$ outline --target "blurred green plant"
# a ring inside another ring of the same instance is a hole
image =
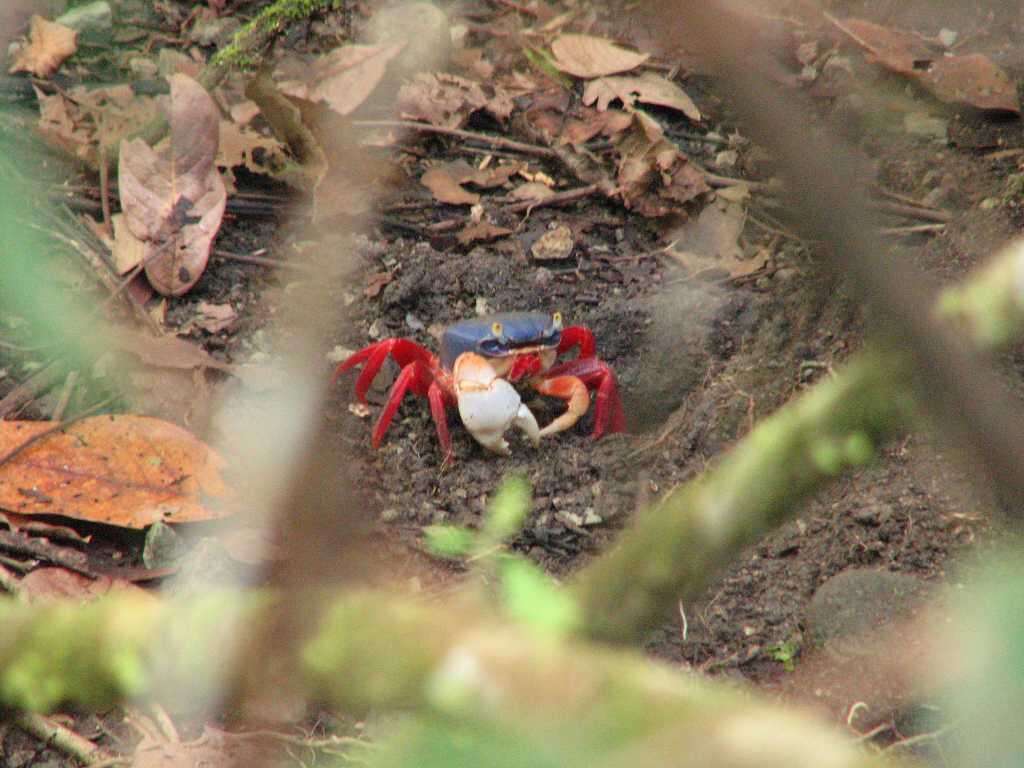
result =
[[[562,589],[538,566],[523,556],[508,550],[507,542],[520,533],[530,510],[531,490],[529,483],[522,477],[512,476],[505,479],[498,489],[486,512],[482,528],[478,531],[459,526],[447,525],[430,526],[424,530],[427,546],[437,556],[452,559],[466,559],[473,565],[482,581],[492,576],[497,582],[502,611],[509,617],[543,634],[561,637],[567,636],[580,626],[581,612],[578,604],[568,592]]]

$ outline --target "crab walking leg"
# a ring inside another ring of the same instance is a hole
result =
[[[567,410],[539,431],[542,437],[572,428],[587,411],[590,404],[590,397],[586,384],[580,379],[574,376],[565,375],[540,380],[535,386],[539,393],[561,399],[567,402]]]
[[[436,422],[440,425],[434,403],[435,397],[431,395],[431,391],[436,384],[431,368],[426,364],[420,361],[414,361],[403,368],[393,384],[386,402],[372,433],[372,444],[374,448],[378,448],[407,390],[411,390],[418,395],[430,397],[432,411]],[[439,427],[438,432],[443,444],[444,439],[447,435],[447,427],[446,422],[443,436]],[[443,398],[441,408],[443,414]]]

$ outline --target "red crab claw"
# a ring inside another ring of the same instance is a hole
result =
[[[404,368],[414,362],[421,362],[429,368],[436,368],[437,361],[434,355],[424,347],[407,339],[397,338],[389,338],[361,349],[339,364],[332,378],[332,386],[344,372],[361,364],[366,363],[355,384],[355,395],[362,403],[366,403],[366,393],[389,354],[400,367]]]
[[[585,348],[581,343],[581,356],[553,367],[544,375],[546,379],[562,377],[575,377],[582,381],[589,389],[596,389],[593,438],[598,439],[607,433],[625,432],[625,419],[615,374],[609,365],[596,357],[582,355]]]

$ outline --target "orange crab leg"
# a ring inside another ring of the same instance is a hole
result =
[[[542,437],[569,429],[578,422],[588,409],[590,404],[590,396],[586,385],[579,377],[568,375],[542,379],[535,384],[535,388],[542,394],[562,399],[567,402],[567,410],[539,431]]]
[[[589,387],[596,389],[595,417],[592,435],[596,440],[607,433],[625,432],[625,419],[614,371],[607,364],[595,357],[586,357],[582,357],[554,366],[545,374],[555,380],[562,377],[576,377]]]

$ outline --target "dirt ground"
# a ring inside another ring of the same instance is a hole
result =
[[[434,571],[439,583],[458,577],[458,571],[422,555],[421,527],[436,523],[478,524],[490,493],[509,472],[526,476],[534,489],[533,512],[515,546],[558,577],[566,577],[611,545],[639,507],[701,472],[757,422],[839,367],[863,342],[866,318],[840,278],[822,272],[813,246],[758,216],[763,210],[785,224],[786,214],[760,201],[755,191],[742,242],[745,253],[769,252],[771,266],[740,279],[694,279],[660,251],[663,244],[650,221],[594,197],[567,207],[536,209],[511,238],[466,249],[446,237],[419,237],[393,223],[404,214],[388,213],[354,244],[361,270],[330,287],[351,321],[338,329],[324,358],[391,336],[408,337],[436,351],[440,328],[482,313],[522,310],[561,311],[569,323],[587,325],[597,337],[598,353],[618,374],[629,430],[594,443],[590,438],[591,419],[533,449],[516,435],[508,459],[487,454],[452,418],[455,461],[444,465],[425,400],[407,397],[378,451],[370,448],[370,428],[396,369],[385,369],[372,391],[370,416],[352,413],[352,374],[341,378],[323,415],[354,460],[349,469],[378,521],[377,533],[390,554]],[[806,605],[828,578],[849,568],[880,568],[936,582],[950,579],[992,537],[994,505],[973,469],[924,431],[886,448],[875,465],[842,479],[804,506],[795,519],[726,567],[696,604],[685,606],[687,633],[675,612],[645,642],[650,654],[717,675],[738,677],[788,696],[786,649],[802,664]],[[947,109],[859,61],[852,76],[895,96],[885,109],[840,87],[815,94],[795,123],[836,127],[872,159],[876,183],[897,194],[931,203],[953,214],[943,231],[890,238],[888,256],[922,265],[939,285],[958,280],[1019,231],[1023,217],[1017,180],[1024,157],[1024,129],[1019,120],[1003,120]],[[1012,45],[1024,32],[1024,14],[1007,3],[971,3],[955,9],[923,0],[888,2],[846,0],[830,3],[830,11],[933,34],[953,28],[972,51],[988,54],[1017,81],[1024,79],[1024,50]],[[230,333],[192,332],[216,356],[238,361],[254,353],[291,276],[244,263],[216,262],[193,293],[171,306],[168,324],[182,323],[199,300],[228,301],[243,308],[240,325]],[[224,229],[217,246],[234,252],[281,245],[287,234],[272,221],[239,220]],[[715,136],[743,133],[710,79],[694,76],[691,91]],[[571,259],[539,265],[529,248],[542,234],[559,224],[570,227],[577,243]],[[747,141],[729,174],[761,181],[770,175],[771,159]],[[907,132],[904,117],[921,111],[948,121],[948,141]],[[683,137],[676,137],[685,151],[711,168],[721,147],[717,138]],[[449,212],[412,185],[398,194],[400,202],[422,204],[429,221],[443,220]],[[428,139],[420,143],[431,159],[459,156],[450,142]],[[371,298],[362,291],[369,274],[392,272],[395,278]],[[542,425],[558,413],[550,400],[529,403]],[[1004,360],[1011,386],[1016,386],[1024,359],[1018,353]],[[17,382],[0,378],[0,397]]]

